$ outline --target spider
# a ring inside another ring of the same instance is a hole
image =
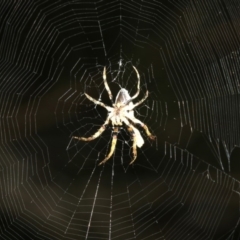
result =
[[[107,82],[106,75],[106,67],[104,67],[103,73],[103,77],[105,88],[112,103],[112,107],[105,105],[104,103],[97,100],[90,96],[86,93],[84,93],[87,98],[94,103],[103,107],[108,111],[108,115],[106,120],[96,133],[91,136],[86,138],[82,137],[73,136],[73,138],[78,140],[85,141],[91,141],[95,139],[101,135],[104,131],[109,123],[111,122],[113,129],[111,147],[109,152],[105,159],[100,162],[99,165],[103,164],[110,159],[113,154],[115,150],[117,141],[117,137],[119,130],[119,126],[122,126],[123,122],[128,127],[127,129],[132,136],[133,140],[132,150],[133,156],[132,161],[129,163],[131,164],[135,162],[137,155],[137,147],[141,148],[144,143],[144,141],[141,135],[139,130],[133,124],[139,124],[145,131],[145,132],[150,139],[155,139],[155,136],[151,134],[147,126],[142,122],[134,116],[134,109],[146,100],[148,96],[148,91],[146,91],[145,96],[141,100],[136,103],[131,102],[138,96],[140,92],[140,76],[137,69],[133,65],[133,68],[137,75],[138,80],[137,87],[137,91],[134,96],[130,97],[129,92],[125,88],[121,88],[116,96],[115,103],[113,103],[113,97],[110,89]]]

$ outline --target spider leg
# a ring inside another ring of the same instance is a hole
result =
[[[110,107],[99,101],[93,98],[86,93],[84,93],[85,95],[88,99],[96,104],[101,106],[105,108],[109,111],[113,108],[111,107]]]
[[[148,93],[150,92],[146,91],[145,95],[141,100],[134,104],[133,105],[130,110],[134,109],[136,107],[141,104],[147,99],[148,95]]]
[[[131,99],[134,99],[139,95],[140,91],[140,76],[138,70],[137,71],[136,67],[133,66],[134,69],[137,75],[138,81],[137,87],[137,91],[134,96],[131,97]]]
[[[113,97],[111,91],[107,82],[106,75],[106,67],[104,67],[103,74],[103,78],[106,91],[107,90],[109,97],[109,98],[113,104]]]
[[[134,96],[130,97],[132,98],[130,99],[126,102],[126,105],[129,103],[139,95],[140,91],[140,76],[138,70],[137,71],[136,67],[133,66],[134,69],[137,75],[138,81],[137,87],[137,91]]]
[[[131,128],[136,138],[136,143],[137,147],[141,148],[144,143],[144,141],[141,135],[139,130],[132,125],[128,120],[128,119],[124,117],[123,119],[122,117],[122,120],[125,124]]]
[[[133,137],[133,143],[132,148],[133,158],[131,162],[130,163],[130,164],[134,163],[137,157],[137,147],[141,148],[144,143],[144,141],[138,129],[133,126],[128,120],[127,118],[123,118],[123,122],[128,126],[128,130]]]
[[[114,127],[113,133],[111,146],[110,151],[103,161],[102,161],[98,164],[101,165],[105,163],[105,162],[109,160],[110,156],[111,157],[115,150],[117,141],[117,135],[119,130],[118,127]]]
[[[107,125],[109,124],[110,118],[108,117],[107,119],[101,127],[100,127],[98,131],[91,136],[87,138],[83,137],[81,137],[73,136],[72,138],[83,141],[90,141],[95,139],[101,135],[105,130]]]
[[[137,136],[136,136],[133,128],[131,127],[133,126],[129,126],[128,129],[128,130],[132,136],[133,137],[133,141],[132,150],[133,156],[132,160],[129,165],[133,164],[135,161],[137,157]]]
[[[142,122],[138,119],[133,116],[130,120],[134,123],[137,124],[139,124],[145,131],[148,137],[153,140],[157,137],[153,135],[152,135],[147,126],[147,125]]]

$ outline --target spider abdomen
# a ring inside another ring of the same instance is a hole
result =
[[[123,105],[127,103],[131,98],[128,92],[125,88],[121,88],[123,89],[120,89],[116,97],[115,104],[118,104],[119,103]]]

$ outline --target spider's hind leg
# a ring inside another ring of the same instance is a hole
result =
[[[103,164],[110,159],[114,152],[116,147],[117,139],[117,135],[119,131],[118,127],[114,127],[113,133],[111,146],[110,151],[103,161],[102,161],[98,164],[101,165]]]
[[[106,67],[104,67],[103,74],[103,78],[106,91],[107,90],[109,97],[109,98],[113,104],[113,96],[111,92],[110,88],[107,82],[106,73]]]

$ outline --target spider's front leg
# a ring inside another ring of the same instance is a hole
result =
[[[132,118],[130,119],[133,123],[138,124],[145,130],[145,132],[150,139],[153,140],[157,137],[153,135],[152,135],[147,126],[147,125],[142,122],[138,119],[134,117],[130,117]]]
[[[132,150],[133,156],[132,161],[128,164],[130,165],[134,163],[137,157],[137,136],[136,136],[134,131],[131,125],[130,127],[129,125],[128,130],[132,136],[133,140]]]
[[[105,163],[105,162],[109,160],[109,159],[113,154],[115,150],[117,141],[117,136],[119,131],[118,127],[114,127],[114,129],[112,135],[112,141],[110,151],[103,161],[102,161],[98,164],[101,165]]]
[[[83,141],[90,141],[95,139],[101,135],[105,130],[107,125],[109,124],[110,118],[108,117],[107,119],[101,127],[100,127],[98,131],[91,136],[87,138],[83,137],[81,137],[73,136],[72,138]]]
[[[132,137],[133,143],[132,148],[133,158],[131,162],[130,163],[130,164],[134,163],[137,157],[137,147],[141,148],[143,146],[144,142],[144,141],[138,129],[133,126],[128,120],[126,117],[123,117],[122,120],[128,127],[128,131],[129,131]]]

